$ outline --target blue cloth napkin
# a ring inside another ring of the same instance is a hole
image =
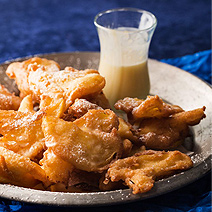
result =
[[[160,212],[164,211],[169,212],[180,212],[184,211],[195,212],[209,212],[212,210],[211,203],[211,174],[209,173],[197,181],[185,187],[173,192],[153,198],[132,203],[122,205],[90,208],[66,208],[47,206],[39,205],[35,205],[8,200],[0,199],[0,211],[8,212],[11,211],[29,212],[42,211],[90,211],[95,212],[100,211],[104,212],[108,211],[113,212],[120,212],[118,211],[127,212],[141,212],[139,211],[154,212],[152,211]],[[210,83],[211,83],[211,50],[208,50],[191,55],[187,55],[179,58],[169,59],[164,59],[160,61],[176,66],[185,70]]]
[[[211,50],[207,50],[207,51],[198,52],[192,55],[187,55],[179,58],[169,59],[162,59],[161,61],[180,68],[189,72],[208,82],[209,83],[211,83],[212,77],[211,55]]]

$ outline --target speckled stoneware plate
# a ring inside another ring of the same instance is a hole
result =
[[[199,107],[206,106],[206,118],[198,125],[191,128],[193,139],[186,142],[181,148],[182,151],[190,155],[194,163],[194,167],[189,170],[165,179],[156,182],[154,188],[150,191],[144,194],[133,195],[130,189],[120,190],[105,192],[79,193],[69,193],[42,191],[25,188],[9,185],[0,184],[0,197],[32,203],[65,206],[92,206],[118,204],[140,200],[157,196],[177,189],[197,180],[208,172],[211,168],[211,153],[212,131],[212,88],[207,84],[198,78],[178,68],[153,60],[149,60],[149,68],[151,84],[151,94],[156,94],[170,103],[179,105],[186,110],[191,110]],[[55,60],[60,64],[63,69],[66,66],[72,66],[78,69],[93,68],[97,69],[99,61],[99,53],[93,52],[75,52],[73,53],[62,53],[39,55],[39,56]],[[11,91],[19,92],[14,82],[7,77],[5,70],[11,61],[0,65],[0,83],[6,86]],[[15,60],[20,61],[27,58],[23,58]]]

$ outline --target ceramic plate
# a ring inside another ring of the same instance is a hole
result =
[[[212,130],[212,88],[207,84],[198,78],[178,68],[150,59],[148,63],[151,83],[151,94],[156,94],[165,100],[173,104],[179,105],[186,110],[191,110],[199,107],[206,106],[206,118],[198,125],[191,128],[192,135],[192,139],[188,142],[185,141],[184,145],[180,147],[182,151],[190,155],[194,163],[194,168],[173,176],[156,182],[152,190],[144,194],[133,195],[130,189],[110,191],[106,192],[78,193],[69,193],[42,191],[25,188],[9,185],[0,184],[0,197],[7,198],[19,201],[23,201],[31,203],[66,206],[87,206],[108,205],[125,203],[153,197],[178,189],[190,183],[195,181],[207,173],[211,168],[211,152]],[[60,64],[63,69],[66,66],[72,66],[78,69],[92,68],[97,69],[99,61],[99,53],[95,52],[75,52],[73,53],[60,53],[40,55],[38,56],[55,60]],[[5,73],[6,68],[11,61],[10,61],[0,65],[0,83],[4,85],[11,91],[19,92],[13,80],[10,80]],[[14,61],[21,61],[28,58],[21,58]]]

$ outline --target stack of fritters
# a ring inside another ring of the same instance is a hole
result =
[[[20,96],[16,96],[1,85],[0,90],[0,182],[38,189],[55,191],[72,192],[99,191],[112,190],[128,186],[133,189],[133,194],[146,192],[152,188],[155,180],[191,168],[193,164],[189,156],[174,149],[189,135],[189,126],[197,125],[204,116],[205,107],[186,112],[178,106],[173,106],[165,103],[157,96],[150,96],[145,100],[133,98],[126,98],[117,102],[114,108],[124,111],[129,119],[124,120],[112,111],[108,101],[103,92],[106,80],[95,70],[90,69],[82,70],[77,70],[71,67],[67,67],[61,71],[59,64],[51,60],[35,57],[23,62],[17,62],[10,64],[6,72],[9,77],[15,80],[20,92]]]

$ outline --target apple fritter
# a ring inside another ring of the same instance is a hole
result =
[[[41,166],[45,172],[48,179],[51,183],[63,183],[66,187],[68,184],[68,182],[71,174],[74,168],[72,164],[65,161],[58,156],[54,154],[54,152],[50,149],[52,148],[49,148],[45,151],[43,159],[40,162]]]
[[[183,111],[184,110],[180,107],[176,105],[172,105],[164,103],[161,98],[160,99],[157,95],[155,96],[148,96],[146,100],[140,100],[136,98],[130,98],[128,97],[118,101],[114,106],[117,110],[122,110],[126,112],[128,116],[130,122],[134,122],[141,119],[152,118],[158,118],[167,117],[173,114],[178,113]]]
[[[159,179],[163,177],[171,175],[183,170],[187,170],[193,166],[193,164],[189,156],[178,151],[168,151],[170,152],[147,150],[149,151],[144,151],[133,156],[128,158],[120,159],[111,164],[107,172],[107,179],[103,182],[108,183],[109,179],[113,182],[123,180],[129,187],[133,189],[134,194],[147,192],[153,187],[155,180]]]
[[[43,58],[35,57],[34,57],[30,59],[22,62],[17,62],[11,63],[8,67],[6,71],[6,73],[11,79],[15,79],[17,85],[20,91],[20,95],[22,98],[30,93],[33,97],[34,100],[35,96],[33,96],[33,92],[31,91],[29,87],[28,80],[29,73],[38,70],[36,69],[40,69],[44,71],[58,71],[61,69],[60,68],[59,64],[52,60],[48,60]]]
[[[26,95],[28,96],[25,96],[21,102],[20,107],[19,106],[18,111],[28,113],[26,112],[35,113],[34,109],[33,108],[33,103],[32,96],[30,95]]]
[[[103,173],[102,176],[99,181],[99,187],[100,191],[111,191],[121,189],[126,189],[127,187],[128,186],[124,185],[122,180],[114,182],[113,182],[109,180],[107,180],[106,184],[105,181],[105,173]]]
[[[126,139],[128,139],[134,143],[138,143],[139,141],[138,137],[135,134],[135,130],[132,125],[123,119],[119,117],[119,123],[118,132],[120,136],[123,140]]]
[[[115,104],[114,107],[116,108],[114,109],[121,110],[127,113],[127,114],[132,112],[134,108],[136,108],[141,104],[145,101],[144,100],[136,98],[126,97],[126,98],[118,100]]]
[[[92,116],[88,117],[93,122],[89,122],[81,116],[81,120],[73,123],[62,120],[55,117],[46,116],[43,120],[42,126],[45,137],[46,146],[49,148],[51,147],[53,152],[64,160],[74,165],[78,169],[90,172],[91,171],[101,171],[105,169],[109,164],[121,154],[122,148],[122,143],[117,131],[116,126],[112,127],[111,122],[113,123],[114,121],[108,113],[103,110],[99,110],[100,115],[98,119],[94,119]],[[95,126],[98,128],[94,130]]]
[[[60,118],[59,117],[63,116],[65,109],[66,111],[65,104],[65,100],[62,98],[52,98],[48,96],[44,95],[42,95],[41,98],[40,104],[39,106],[40,110],[44,111],[46,115],[50,115],[53,116]]]
[[[44,149],[45,148],[44,137],[41,126],[42,120],[44,113],[43,111],[33,112],[34,113],[15,111],[10,111],[0,110],[0,132],[3,136],[0,140],[0,145],[22,155],[26,156],[33,160],[37,159],[37,158]]]
[[[82,130],[89,132],[95,132],[93,131],[100,132],[104,132],[109,133],[115,128],[117,131],[119,124],[119,123],[117,115],[112,111],[108,109],[106,110],[101,110],[103,109],[98,110],[92,109],[94,110],[89,110],[85,115],[78,119],[73,122],[75,124]]]
[[[35,57],[22,62],[14,62],[8,66],[6,73],[10,78],[14,79],[20,91],[20,96],[15,96],[0,84],[0,183],[6,183],[43,190],[68,192],[101,191],[117,189],[128,187],[132,188],[134,194],[147,192],[152,188],[155,180],[189,169],[193,166],[190,157],[178,151],[164,151],[178,146],[189,134],[189,127],[198,124],[205,116],[204,112],[205,107],[186,112],[179,106],[167,104],[157,96],[148,96],[146,100],[128,97],[118,101],[114,107],[125,112],[124,116],[118,117],[111,109],[109,102],[102,91],[105,85],[105,80],[97,70],[90,69],[80,70],[68,67],[60,71],[60,66],[54,61]],[[145,149],[156,149],[163,151],[147,150]],[[127,121],[122,117],[128,117]]]
[[[95,104],[104,109],[111,109],[111,107],[108,100],[102,91],[101,93],[92,95],[85,97],[86,100],[94,104]]]
[[[205,108],[204,106],[203,108],[201,108],[189,111],[177,113],[167,118],[163,118],[159,119],[156,118],[152,119],[146,119],[141,121],[140,124],[139,128],[136,133],[140,140],[142,144],[151,149],[159,149],[161,150],[174,148],[181,144],[184,139],[189,135],[189,126],[193,126],[198,124],[205,116],[204,112]]]
[[[74,121],[74,120],[79,118],[86,114],[89,111],[87,110],[95,109],[97,110],[102,109],[101,107],[95,104],[90,102],[85,99],[76,99],[73,104],[69,107],[68,112],[69,113],[63,115],[66,116],[65,120],[70,119],[68,120]]]
[[[37,164],[33,162],[28,158],[20,155],[20,154],[15,153],[12,151],[0,146],[0,182],[3,183],[10,183],[10,184],[22,186],[27,187],[33,187],[40,181],[47,183],[47,181],[45,173],[43,169]]]
[[[30,90],[34,93],[35,96],[40,99],[42,95],[48,96],[53,99],[57,99],[64,98],[66,107],[66,109],[73,103],[75,99],[94,94],[100,93],[105,85],[105,79],[95,70],[88,69],[80,71],[72,68],[71,70],[65,70],[57,72],[45,72],[40,69],[29,73],[28,81]]]
[[[93,109],[99,110],[100,109],[110,109],[110,106],[108,101],[103,93],[104,92],[102,92],[98,94],[94,94],[90,96],[85,97],[85,99],[78,99],[78,97],[70,107],[69,107],[67,112],[63,114],[63,119],[67,121],[73,121],[81,117],[90,110]]]
[[[21,102],[21,98],[12,94],[2,85],[0,85],[0,110],[16,110],[18,109]]]

